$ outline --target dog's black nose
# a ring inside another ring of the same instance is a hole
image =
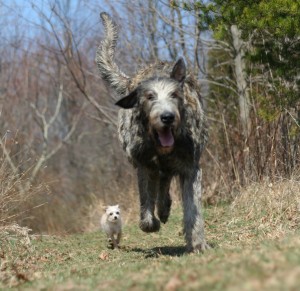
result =
[[[172,124],[175,118],[175,115],[171,112],[166,112],[164,113],[160,116],[161,120],[164,124],[168,125]]]
[[[116,221],[118,217],[116,216],[114,218]]]

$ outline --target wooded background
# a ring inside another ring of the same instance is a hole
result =
[[[0,125],[1,134],[0,201],[0,224],[16,220],[38,232],[71,232],[84,230],[86,219],[95,203],[119,203],[127,212],[137,204],[135,172],[129,164],[118,143],[116,126],[118,109],[113,105],[119,96],[109,91],[98,75],[94,59],[96,50],[103,36],[104,31],[98,15],[103,10],[111,15],[121,29],[116,52],[116,63],[129,75],[138,69],[156,60],[174,61],[180,56],[184,56],[190,71],[198,77],[202,96],[209,123],[209,143],[201,159],[204,176],[204,202],[208,204],[229,201],[239,193],[239,189],[254,182],[291,177],[299,167],[300,117],[299,103],[300,63],[300,3],[294,0],[201,1],[134,0],[128,1],[90,0],[2,1],[0,3],[0,104],[1,108]]]

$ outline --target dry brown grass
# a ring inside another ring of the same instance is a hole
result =
[[[28,211],[41,205],[32,205],[32,199],[36,197],[43,188],[44,191],[46,187],[42,186],[43,185],[26,187],[25,186],[27,182],[26,173],[16,173],[10,168],[8,164],[5,160],[1,160],[0,163],[0,226],[6,226],[17,221],[19,221],[28,214]]]
[[[252,232],[255,231],[268,238],[272,238],[281,237],[288,232],[299,228],[300,218],[300,179],[298,175],[294,175],[294,177],[290,179],[279,179],[273,182],[266,181],[264,182],[251,184],[242,191],[240,195],[236,197],[231,206],[232,223],[239,223],[243,224],[247,223],[248,227],[250,227]]]

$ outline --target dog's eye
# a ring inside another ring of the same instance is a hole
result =
[[[119,215],[119,212],[116,212],[117,215]]]
[[[179,96],[175,93],[173,93],[171,96],[171,98],[175,99]]]
[[[154,98],[155,98],[153,94],[149,92],[149,93],[146,94],[146,96],[147,100],[151,100],[149,101],[154,100]]]
[[[111,215],[113,215],[113,213],[108,214]]]

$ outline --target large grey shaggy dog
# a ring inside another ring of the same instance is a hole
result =
[[[130,77],[120,71],[114,60],[114,53],[118,34],[116,26],[107,13],[101,13],[101,18],[105,27],[106,34],[96,53],[96,60],[101,77],[122,97],[116,104],[122,108],[119,112],[119,139],[130,161],[137,169],[141,213],[140,228],[146,232],[155,232],[160,230],[160,222],[166,223],[170,214],[171,202],[169,190],[172,177],[179,175],[181,187],[184,213],[184,230],[188,251],[203,251],[209,247],[205,240],[204,225],[201,208],[201,170],[199,166],[199,160],[207,139],[207,132],[204,115],[199,98],[199,89],[197,83],[193,77],[187,74],[185,63],[181,58],[174,64],[163,62],[155,63],[140,71],[135,76]],[[155,205],[157,209],[158,220],[155,215]]]

